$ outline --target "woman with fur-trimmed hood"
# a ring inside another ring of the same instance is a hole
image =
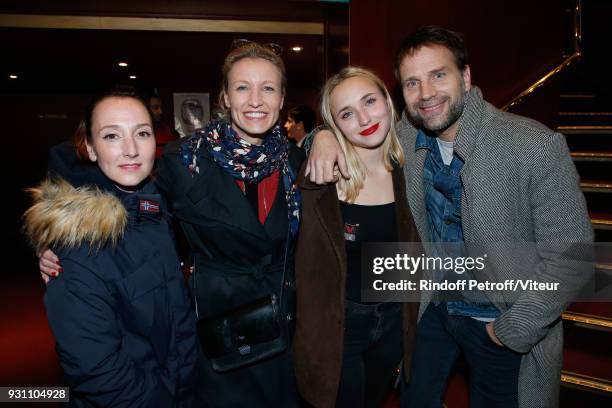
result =
[[[156,147],[150,114],[142,100],[131,91],[123,89],[110,92],[96,99],[87,112],[85,125],[87,154],[97,166],[78,165],[60,172],[63,178],[48,179],[31,191],[34,203],[24,216],[26,234],[37,252],[50,247],[61,261],[63,273],[49,281],[44,299],[50,326],[57,342],[57,349],[70,391],[70,405],[79,407],[102,406],[156,407],[191,406],[197,352],[194,317],[170,231],[165,205],[150,179]]]

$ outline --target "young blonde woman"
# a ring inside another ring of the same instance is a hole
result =
[[[368,70],[356,67],[347,67],[329,79],[323,88],[320,109],[325,125],[333,131],[347,158],[350,179],[340,179],[337,183],[323,186],[314,184],[303,177],[300,185],[302,193],[302,222],[296,253],[297,311],[294,357],[299,390],[305,400],[317,407],[379,407],[390,390],[396,375],[396,369],[403,357],[404,367],[409,367],[417,315],[416,304],[379,303],[375,304],[361,302],[360,250],[364,242],[418,242],[418,235],[407,203],[402,169],[404,156],[395,131],[395,113],[390,95],[381,80]]]

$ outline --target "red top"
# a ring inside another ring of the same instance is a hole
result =
[[[264,224],[273,204],[278,190],[278,186],[280,171],[278,170],[273,173],[259,182],[258,187],[258,218],[261,224]],[[235,180],[244,194],[245,190],[244,182],[240,180]]]

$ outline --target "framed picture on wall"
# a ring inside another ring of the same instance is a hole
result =
[[[173,93],[174,109],[174,116],[175,130],[183,137],[188,136],[196,130],[201,128],[210,121],[210,101],[208,93]]]

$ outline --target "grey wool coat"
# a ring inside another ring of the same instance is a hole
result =
[[[494,323],[494,331],[503,344],[522,355],[519,377],[519,407],[558,407],[563,340],[561,314],[578,290],[589,279],[592,269],[579,267],[559,255],[558,248],[571,248],[572,244],[593,243],[593,233],[584,198],[579,186],[579,179],[563,136],[530,119],[502,112],[483,100],[481,92],[476,86],[467,92],[464,111],[459,121],[455,152],[465,163],[460,174],[462,185],[462,225],[466,244],[515,244],[530,245],[531,249],[517,257],[506,251],[501,251],[491,261],[492,267],[487,269],[487,280],[498,282],[508,279],[532,279],[542,282],[560,282],[558,291],[485,292],[502,314]],[[404,114],[399,124],[400,139],[406,156],[405,174],[408,201],[423,243],[430,240],[423,182],[423,170],[427,149],[414,150],[417,132]],[[423,292],[419,320],[432,297],[432,292]],[[554,251],[546,250],[552,246],[556,247]]]

